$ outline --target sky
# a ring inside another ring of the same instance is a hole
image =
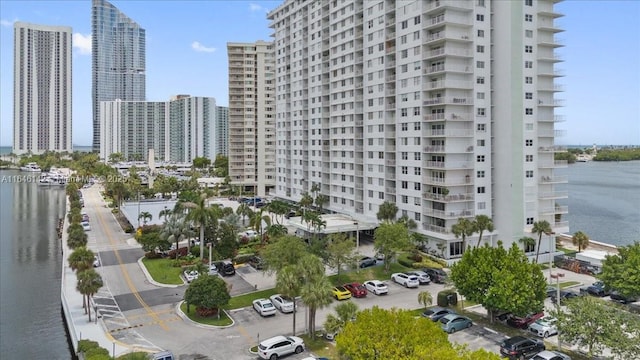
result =
[[[556,11],[566,15],[557,20],[557,26],[566,30],[556,36],[565,45],[556,52],[565,61],[555,66],[567,76],[555,80],[566,89],[555,97],[566,100],[564,108],[557,108],[556,114],[565,115],[566,121],[557,124],[557,129],[566,130],[566,135],[555,139],[559,145],[640,145],[640,20],[640,1],[599,1],[567,0],[556,5]],[[214,97],[219,106],[228,106],[227,42],[254,42],[258,40],[271,40],[271,31],[268,27],[267,12],[277,7],[283,1],[195,0],[188,1],[166,0],[113,0],[112,4],[146,29],[147,39],[146,77],[147,101],[164,101],[177,94]],[[46,1],[0,0],[0,146],[10,146],[12,142],[13,120],[13,22],[20,21],[48,25],[72,26],[73,32],[73,145],[91,145],[92,134],[91,103],[91,0]]]

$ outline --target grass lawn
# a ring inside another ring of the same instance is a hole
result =
[[[304,340],[305,346],[308,351],[312,352],[319,357],[325,357],[331,359],[338,359],[338,353],[336,348],[335,343],[328,341],[323,338],[317,337],[314,341],[307,334],[299,336]]]
[[[190,310],[191,311],[187,312],[187,306],[185,302],[183,302],[180,308],[191,320],[201,324],[208,325],[221,326],[225,326],[230,325],[234,322],[230,319],[224,311],[220,311],[220,319],[216,316],[206,317],[202,317],[197,314],[195,306],[190,306]]]
[[[184,283],[180,276],[182,271],[181,267],[176,267],[172,266],[172,260],[164,258],[155,259],[151,259],[143,258],[142,262],[148,271],[151,276],[156,282],[164,284],[180,285]]]
[[[241,308],[251,306],[253,301],[254,300],[262,298],[268,298],[272,295],[276,294],[277,292],[275,288],[271,288],[273,289],[268,289],[237,296],[231,298],[228,305],[224,306],[224,309],[228,310]]]
[[[389,271],[385,273],[384,266],[375,266],[362,269],[358,269],[346,272],[341,272],[339,276],[335,275],[330,276],[329,279],[334,285],[338,285],[351,282],[356,282],[363,283],[364,281],[376,279],[379,280],[389,280],[392,273],[409,271],[413,270],[398,263],[391,263]]]
[[[580,282],[576,281],[567,281],[565,282],[560,282],[559,286],[560,286],[561,289],[563,289],[580,284]]]

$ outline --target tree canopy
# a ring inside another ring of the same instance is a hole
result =
[[[329,242],[326,249],[326,252],[328,256],[327,261],[328,265],[336,269],[339,278],[340,273],[343,266],[354,262],[355,258],[354,253],[355,247],[353,238],[347,236],[343,233],[334,233],[329,236]]]
[[[226,282],[217,276],[202,275],[192,282],[185,292],[184,299],[187,303],[187,305],[195,305],[198,313],[202,315],[213,314],[217,314],[220,307],[228,304],[230,297]]]
[[[336,346],[341,358],[353,360],[386,359],[420,360],[424,359],[439,360],[497,360],[501,358],[497,355],[489,353],[483,349],[472,352],[451,344],[446,333],[440,328],[440,324],[423,318],[416,318],[411,312],[396,309],[386,310],[376,307],[357,313],[355,321],[346,323],[341,333],[336,336]],[[384,331],[376,331],[371,329],[384,329]]]
[[[398,208],[396,204],[388,201],[386,201],[380,205],[377,214],[377,219],[384,222],[389,222],[394,221],[398,211]]]
[[[374,237],[374,248],[380,253],[384,255],[384,261],[385,269],[388,270],[392,259],[396,257],[397,253],[400,251],[409,249],[412,246],[408,230],[405,224],[401,223],[383,223],[375,230]]]
[[[544,306],[546,283],[544,276],[538,265],[530,262],[521,249],[514,243],[508,251],[503,247],[502,242],[498,242],[498,247],[485,246],[470,249],[464,253],[462,259],[451,267],[451,278],[459,292],[470,300],[481,304],[489,311],[499,310],[508,311],[518,315],[524,315],[542,310]]]
[[[306,244],[298,237],[291,235],[286,235],[269,244],[262,250],[261,255],[265,262],[267,272],[272,273],[277,273],[283,268],[288,265],[293,265],[297,264],[303,255],[307,254]]]
[[[608,255],[602,263],[602,273],[597,276],[605,285],[609,289],[615,290],[625,297],[640,297],[640,242],[637,241],[630,245],[618,247],[618,255]]]

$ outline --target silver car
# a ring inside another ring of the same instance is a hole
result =
[[[406,273],[409,275],[412,275],[417,276],[420,284],[423,285],[428,284],[431,282],[431,278],[430,277],[426,272],[420,271],[411,271]]]
[[[571,360],[571,358],[567,355],[561,352],[545,350],[535,355],[532,359],[533,360]]]
[[[292,313],[294,310],[294,305],[293,301],[286,297],[280,294],[275,294],[270,297],[270,299],[274,306],[279,310],[284,313]]]
[[[554,335],[558,333],[557,326],[557,319],[552,317],[546,316],[542,318],[529,325],[529,331],[535,334],[540,337],[546,338],[551,335]]]

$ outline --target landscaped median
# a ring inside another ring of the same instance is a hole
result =
[[[185,315],[192,321],[200,324],[219,327],[225,327],[233,325],[234,321],[230,318],[226,312],[221,309],[219,311],[219,319],[217,316],[213,316],[203,317],[198,314],[195,306],[191,306],[188,312],[186,302],[182,302],[179,308],[181,312]]]

